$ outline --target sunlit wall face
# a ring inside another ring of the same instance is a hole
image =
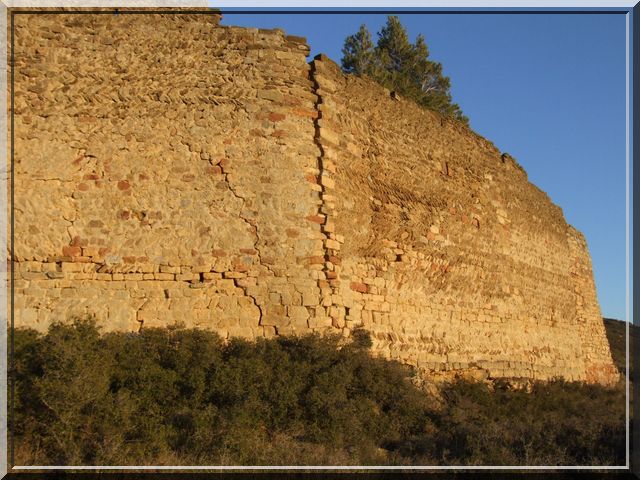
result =
[[[528,173],[530,181],[549,194],[551,200],[562,208],[568,222],[584,233],[592,258],[599,301],[605,317],[625,319],[626,175],[625,153],[626,97],[626,22],[624,14],[486,14],[418,13],[403,14],[398,15],[413,42],[418,34],[424,34],[432,59],[443,64],[444,74],[450,77],[453,99],[469,118],[473,129],[516,158]],[[376,41],[376,34],[386,22],[387,13],[322,13],[302,14],[280,13],[226,13],[223,8],[222,24],[267,28],[283,28],[288,34],[305,36],[311,48],[311,57],[321,52],[340,62],[344,40],[364,23]]]

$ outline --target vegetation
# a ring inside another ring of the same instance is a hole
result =
[[[435,110],[447,117],[452,117],[468,125],[468,118],[464,116],[459,106],[452,102],[449,78],[443,75],[442,65],[429,59],[429,50],[422,35],[418,35],[414,44],[410,43],[406,31],[397,16],[389,16],[386,24],[378,34],[377,44],[374,46],[371,35],[366,26],[362,25],[357,33],[348,37],[345,41],[343,49],[342,67],[344,72],[359,75],[367,75],[385,87],[402,95],[429,109]]]
[[[77,320],[71,325],[54,324],[44,336],[32,330],[15,330],[14,342],[15,408],[11,419],[15,441],[15,459],[18,464],[187,465],[280,465],[447,464],[503,464],[588,465],[624,463],[624,397],[622,391],[559,381],[534,385],[532,393],[511,390],[506,384],[487,385],[460,381],[443,387],[440,403],[410,383],[410,371],[400,364],[369,356],[370,337],[359,331],[347,345],[337,337],[283,337],[251,343],[237,338],[225,343],[212,332],[184,328],[145,329],[139,334],[115,333],[101,334],[91,320]]]
[[[613,319],[604,318],[606,333],[609,343],[614,363],[620,372],[624,373],[626,369],[626,330],[627,324],[626,322]],[[637,338],[640,333],[637,326],[629,323],[629,343],[630,355],[632,355],[634,346]],[[631,356],[629,363],[629,372],[630,378],[633,382],[634,368],[635,363]]]

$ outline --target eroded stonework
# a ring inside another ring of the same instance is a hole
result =
[[[282,32],[219,26],[219,16],[182,13],[133,15],[69,14],[48,15],[20,14],[15,17],[15,325],[41,329],[76,315],[94,314],[105,330],[130,330],[179,322],[233,336],[254,338],[311,331],[349,333],[360,326],[372,332],[375,353],[417,366],[422,372],[465,372],[489,377],[564,378],[611,384],[616,378],[595,293],[589,254],[583,236],[567,224],[561,212],[515,162],[472,131],[393,95],[369,80],[342,75],[337,65],[322,55],[308,65],[306,40]]]

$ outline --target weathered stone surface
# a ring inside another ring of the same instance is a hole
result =
[[[560,208],[550,202],[546,194],[528,182],[523,169],[512,159],[503,163],[500,153],[492,144],[463,127],[401,99],[391,99],[382,88],[363,79],[343,75],[331,60],[315,60],[313,67],[321,89],[325,78],[332,88],[324,88],[322,102],[332,106],[321,117],[343,141],[333,141],[331,156],[336,171],[332,191],[337,215],[329,215],[325,223],[335,223],[336,241],[341,240],[341,278],[346,280],[335,293],[350,308],[348,320],[373,332],[375,350],[428,371],[446,368],[485,370],[488,375],[547,379],[553,376],[607,383],[617,380],[596,298],[588,249],[581,234],[567,224]]]
[[[527,180],[524,170],[475,133],[389,94],[368,80],[345,77],[326,56],[307,65],[305,40],[274,31],[217,26],[210,17],[194,15],[16,15],[15,46],[15,197],[16,325],[45,329],[51,322],[93,313],[105,330],[128,330],[176,323],[215,330],[223,336],[264,337],[313,331],[349,334],[359,326],[371,331],[376,354],[411,364],[428,373],[461,371],[473,376],[547,378],[554,376],[607,383],[616,378],[595,294],[589,255],[584,238],[567,224],[560,209]]]

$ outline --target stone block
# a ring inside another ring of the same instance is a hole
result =
[[[287,306],[287,314],[291,319],[300,320],[304,320],[306,321],[309,317],[309,313],[306,307],[302,306]]]

